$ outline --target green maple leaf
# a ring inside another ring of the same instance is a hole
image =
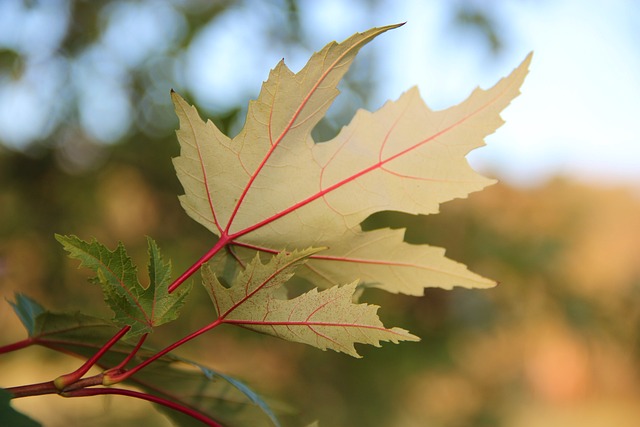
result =
[[[262,264],[258,254],[236,278],[230,288],[223,286],[206,264],[203,268],[203,283],[213,301],[221,323],[233,324],[292,341],[308,344],[324,350],[330,349],[360,358],[354,346],[355,342],[380,346],[380,341],[419,341],[417,337],[400,328],[386,329],[376,314],[378,306],[352,303],[357,282],[320,291],[314,289],[293,299],[287,299],[282,286],[308,258],[319,251],[317,248],[287,253],[283,252],[273,256],[267,264]]]
[[[145,287],[138,282],[137,271],[121,242],[113,252],[94,239],[90,242],[86,242],[75,236],[66,236],[56,235],[56,239],[63,245],[71,257],[81,261],[80,266],[86,267],[96,272],[97,276],[89,280],[101,286],[106,301],[114,313],[114,322],[122,326],[131,325],[131,330],[127,333],[126,338],[132,338],[152,331],[154,327],[176,319],[188,293],[192,287],[189,283],[170,295],[167,288],[171,280],[171,264],[163,261],[159,250],[154,240],[148,237],[149,266],[149,285]]]
[[[294,74],[282,61],[272,70],[257,99],[250,102],[244,129],[234,138],[227,137],[210,121],[203,121],[196,110],[176,94],[172,95],[181,127],[177,133],[181,148],[180,156],[174,159],[177,175],[185,191],[180,201],[187,214],[219,237],[241,265],[250,262],[256,252],[274,254],[284,250],[327,247],[326,251],[312,256],[299,273],[324,288],[358,279],[393,293],[421,295],[426,287],[451,287],[484,288],[494,286],[495,282],[471,272],[463,265],[445,257],[443,249],[403,242],[403,230],[385,229],[363,232],[359,224],[372,214],[381,211],[399,211],[414,214],[436,214],[441,203],[465,196],[495,182],[473,171],[465,157],[468,152],[485,144],[483,140],[503,123],[499,113],[517,96],[527,71],[531,55],[507,77],[488,90],[476,89],[463,103],[441,111],[433,111],[425,104],[416,88],[410,89],[397,100],[388,102],[376,112],[359,110],[351,122],[334,139],[317,144],[310,134],[339,92],[336,87],[361,48],[381,34],[398,26],[392,25],[358,33],[340,43],[333,42],[312,56],[303,69]]]

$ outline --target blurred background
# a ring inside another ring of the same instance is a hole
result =
[[[477,84],[488,87],[507,74],[532,50],[536,53],[521,94],[503,114],[508,123],[487,139],[488,145],[469,156],[474,167],[502,182],[464,200],[443,204],[441,214],[426,217],[386,213],[367,220],[363,227],[407,227],[406,241],[446,247],[448,256],[501,283],[489,291],[428,290],[422,299],[368,292],[364,299],[383,306],[379,313],[387,326],[401,326],[422,337],[422,342],[358,349],[365,358],[359,360],[226,327],[187,345],[180,354],[245,381],[262,395],[285,403],[288,425],[299,426],[318,418],[323,426],[463,427],[640,426],[640,145],[638,127],[640,108],[640,4],[633,1],[432,0],[416,1],[369,0],[167,1],[0,0],[0,291],[4,300],[22,291],[53,310],[77,310],[110,317],[98,288],[85,284],[89,273],[67,259],[52,234],[75,234],[86,239],[94,236],[111,247],[122,240],[140,266],[145,264],[146,234],[156,239],[178,275],[211,246],[214,237],[184,214],[175,196],[182,192],[169,159],[179,154],[169,89],[184,95],[226,132],[235,134],[243,124],[248,100],[256,97],[269,69],[283,57],[292,70],[300,69],[314,50],[370,27],[406,21],[406,25],[380,37],[361,52],[341,87],[343,93],[314,132],[319,139],[331,138],[361,107],[372,110],[417,84],[430,107],[440,109],[462,101]],[[111,398],[67,399],[50,396],[15,400],[15,406],[48,426],[170,425],[146,405]],[[0,357],[0,387],[49,380],[76,367],[79,362],[37,348]],[[150,338],[158,347],[199,327],[214,316],[203,292],[196,288],[181,319]],[[0,303],[0,345],[23,339],[25,334],[8,303]]]

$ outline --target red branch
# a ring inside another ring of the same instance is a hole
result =
[[[28,338],[23,340],[10,344],[4,346],[0,346],[0,354],[8,353],[10,352],[19,350],[30,346],[36,343],[32,338]]]
[[[13,396],[10,398],[17,398],[50,394],[54,394],[59,393],[59,391],[52,380],[47,382],[5,388],[4,390],[10,393]]]
[[[82,389],[60,393],[65,397],[81,397],[103,395],[119,395],[131,397],[152,402],[183,413],[211,427],[223,427],[222,425],[203,414],[195,410],[163,398],[149,394],[132,390],[113,388],[107,388],[87,389]]]
[[[102,356],[126,334],[131,328],[131,326],[125,326],[117,333],[77,370],[68,374],[63,375],[53,380],[56,386],[60,391],[81,379],[99,360]]]
[[[206,332],[218,326],[223,323],[221,319],[219,319],[179,340],[150,357],[138,365],[124,372],[105,373],[105,384],[113,384],[124,380],[130,377],[140,370],[147,366],[156,360],[172,351],[178,347]]]

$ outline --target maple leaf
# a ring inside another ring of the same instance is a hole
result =
[[[75,236],[55,235],[56,239],[62,244],[71,257],[81,261],[80,265],[95,271],[98,275],[89,281],[101,285],[106,302],[114,312],[114,321],[121,326],[128,325],[132,327],[125,337],[133,338],[142,334],[152,332],[153,328],[176,319],[192,285],[187,285],[170,295],[167,288],[171,280],[171,263],[165,263],[155,242],[151,238],[147,238],[148,242],[149,263],[148,267],[150,283],[147,287],[142,286],[138,281],[136,268],[127,254],[124,246],[120,243],[115,250],[111,251],[95,239],[90,242],[85,242]]]
[[[237,325],[291,341],[309,344],[323,350],[330,349],[360,358],[354,346],[355,342],[379,346],[381,341],[419,341],[417,337],[400,328],[386,329],[377,315],[377,306],[366,304],[356,304],[352,302],[357,285],[357,281],[347,285],[334,287],[319,292],[317,288],[292,299],[284,299],[283,284],[292,277],[296,269],[304,263],[308,257],[318,252],[318,248],[283,253],[272,256],[267,264],[262,264],[258,254],[238,275],[229,289],[220,283],[208,265],[203,266],[203,283],[216,307],[219,322]]]
[[[212,122],[202,120],[195,109],[176,94],[172,95],[181,126],[177,133],[181,148],[180,156],[174,159],[177,175],[186,193],[179,200],[190,216],[216,234],[239,261],[248,263],[255,251],[274,254],[281,251],[313,247],[328,247],[322,254],[312,255],[301,274],[326,287],[358,278],[391,292],[421,295],[426,287],[490,287],[496,283],[471,272],[463,265],[445,258],[444,250],[426,245],[413,245],[402,241],[403,231],[386,229],[363,232],[359,223],[375,212],[393,210],[416,214],[437,213],[440,203],[463,197],[494,182],[472,170],[464,157],[470,150],[484,145],[483,137],[495,131],[503,122],[499,114],[519,93],[531,56],[507,77],[488,90],[477,89],[461,104],[442,111],[433,111],[426,106],[415,87],[373,113],[359,109],[352,122],[330,141],[315,144],[310,134],[338,93],[336,86],[361,48],[378,35],[399,25],[393,25],[358,33],[341,43],[332,43],[313,55],[301,72],[293,73],[281,62],[272,70],[257,99],[250,102],[246,122],[241,132],[233,140],[221,133]]]

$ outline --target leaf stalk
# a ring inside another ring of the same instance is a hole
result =
[[[126,334],[131,328],[131,326],[125,326],[117,333],[90,358],[79,368],[75,371],[58,377],[53,382],[58,390],[62,391],[70,385],[75,383],[83,377],[99,360],[102,356]]]
[[[229,243],[231,239],[227,234],[223,234],[218,241],[214,246],[183,273],[168,287],[168,292],[172,293],[191,276],[200,269],[202,265],[208,261],[223,248]]]
[[[103,384],[108,385],[117,383],[123,381],[163,356],[189,341],[214,328],[223,323],[222,319],[218,319],[213,322],[177,341],[130,369],[126,371],[113,372],[107,371],[104,376]]]
[[[29,338],[22,340],[14,343],[2,346],[0,346],[0,354],[8,353],[11,352],[19,350],[30,346],[34,344],[35,343],[33,339]]]

